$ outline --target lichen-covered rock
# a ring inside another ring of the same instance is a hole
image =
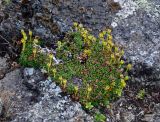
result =
[[[21,112],[22,113],[17,113],[17,115],[12,122],[23,121],[29,122],[27,121],[36,122],[45,122],[43,121],[50,122],[73,122],[77,121],[84,122],[92,122],[93,120],[93,118],[86,114],[85,111],[82,110],[81,105],[77,102],[72,102],[69,96],[62,96],[61,93],[62,92],[59,86],[55,86],[57,85],[49,78],[48,79],[37,82],[32,82],[32,86],[35,83],[37,86],[37,91],[39,91],[38,100],[36,103],[31,106],[27,106],[29,107],[29,110]],[[26,76],[28,75],[24,75],[28,81],[34,81],[37,79],[36,75],[40,76],[40,72],[35,70],[35,73],[34,73],[28,77]],[[26,71],[27,70],[32,70],[28,68],[24,70]],[[27,86],[30,90],[30,86],[27,85]]]
[[[121,114],[123,115],[122,116],[121,121],[126,122],[131,122],[135,120],[135,115],[133,113],[129,112],[125,112]]]
[[[32,68],[25,68],[24,70],[22,69],[16,69],[12,71],[6,73],[5,77],[2,79],[0,79],[0,115],[3,114],[0,117],[0,121],[17,122],[69,122],[73,122],[77,121],[84,122],[93,122],[93,118],[84,111],[81,106],[78,102],[74,102],[69,98],[71,97],[67,96],[61,95],[61,90],[50,78],[46,79],[40,70],[36,70]],[[8,65],[6,61],[6,58],[0,58],[0,66],[3,61],[4,65]]]
[[[30,76],[32,76],[33,75],[35,70],[33,69],[35,68],[25,68],[24,71],[24,75],[25,77]]]
[[[156,104],[155,107],[155,112],[148,114],[146,114],[142,120],[142,121],[151,122],[159,122],[160,120],[160,104]]]
[[[116,43],[120,43],[124,47],[125,53],[125,58],[130,60],[134,65],[133,72],[134,77],[133,81],[138,81],[145,84],[148,82],[149,84],[160,85],[160,32],[160,1],[155,0],[149,1],[151,0],[126,0],[128,1],[120,0],[114,0],[118,2],[119,2],[122,8],[113,18],[112,22],[113,28],[114,26],[113,32]]]

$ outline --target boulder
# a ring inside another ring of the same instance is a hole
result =
[[[124,50],[125,50],[125,54],[124,58],[127,59],[132,62],[134,66],[133,67],[132,73],[133,77],[132,81],[140,82],[144,84],[151,85],[159,85],[160,87],[160,12],[159,14],[160,9],[159,4],[160,6],[160,1],[154,0],[151,1],[147,0],[126,0],[128,1],[120,0],[114,0],[120,4],[122,9],[114,16],[111,24],[113,28],[113,33],[116,44],[117,43],[123,46]]]

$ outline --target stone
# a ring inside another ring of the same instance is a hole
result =
[[[0,70],[3,70],[7,68],[7,62],[6,64],[7,58],[3,57],[4,58],[0,57]]]
[[[46,79],[46,80],[38,82],[37,86],[40,86],[38,87],[37,87],[40,92],[40,96],[41,96],[40,100],[29,109],[29,111],[24,111],[20,113],[17,114],[17,115],[12,122],[17,122],[17,121],[22,119],[23,117],[23,120],[39,122],[43,121],[50,122],[48,121],[61,122],[65,121],[69,122],[73,122],[77,120],[82,121],[93,122],[93,118],[89,115],[85,113],[82,109],[80,104],[76,102],[72,102],[69,97],[63,97],[58,93],[61,93],[61,91],[60,87],[56,86],[54,82],[52,82],[50,78]]]
[[[32,76],[34,73],[34,68],[25,68],[24,71],[24,76]]]
[[[153,120],[154,114],[146,114],[144,117],[143,121],[149,122],[153,122]]]
[[[1,97],[0,100],[0,117],[3,113],[3,103]]]
[[[134,66],[133,67],[132,74],[134,78],[137,78],[136,82],[140,82],[147,85],[149,84],[156,85],[160,85],[160,42],[159,44],[160,36],[160,30],[159,26],[160,16],[159,12],[160,10],[160,6],[159,8],[160,1],[154,0],[150,1],[146,0],[126,0],[128,1],[120,0],[116,0],[114,1],[119,2],[122,8],[113,18],[111,24],[113,28],[113,32],[114,38],[116,43],[122,45],[125,51],[124,59],[129,60],[130,63],[131,61]],[[117,26],[114,26],[114,23],[117,23]]]
[[[6,119],[6,121],[15,122],[29,122],[27,121],[36,122],[65,122],[65,121],[69,122],[80,121],[93,122],[93,117],[89,115],[82,109],[81,105],[77,102],[73,102],[70,98],[69,96],[63,96],[60,94],[62,91],[60,87],[55,84],[50,77],[46,78],[45,77],[40,70],[35,69],[31,68],[25,68],[23,69],[15,69],[12,71],[6,74],[4,78],[0,80],[0,114],[3,114],[3,118],[0,117],[0,121]],[[6,111],[4,113],[3,110],[3,105]],[[3,104],[2,100],[6,102]],[[9,118],[6,118],[5,119],[6,115]],[[7,115],[5,114],[7,111]]]
[[[135,115],[133,113],[129,112],[126,112],[122,113],[122,114],[121,118],[122,116],[121,120],[124,122],[131,122],[135,120]]]
[[[0,70],[0,79],[3,79],[5,75],[4,71]]]
[[[153,122],[159,122],[160,120],[160,103],[159,103],[155,105],[155,110],[153,120]]]

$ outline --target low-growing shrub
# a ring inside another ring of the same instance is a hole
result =
[[[65,39],[58,43],[58,47],[56,50],[56,56],[58,59],[62,59],[63,63],[55,66],[57,71],[55,79],[57,81],[59,81],[60,85],[63,86],[63,79],[67,80],[67,85],[65,85],[65,88],[71,86],[69,85],[74,85],[75,89],[72,93],[76,100],[77,98],[82,104],[86,105],[90,103],[94,106],[108,106],[110,101],[119,96],[121,96],[123,88],[126,86],[126,80],[128,80],[128,76],[127,73],[129,69],[130,71],[131,65],[129,64],[126,66],[121,58],[125,52],[112,42],[112,37],[110,29],[100,32],[98,38],[89,33],[88,29],[83,28],[83,25],[74,22],[74,31],[68,34]]]
[[[20,63],[24,66],[39,67],[45,69],[46,71],[53,79],[56,82],[60,85],[64,92],[71,94],[72,98],[79,101],[83,105],[88,109],[93,109],[91,108],[100,106],[105,107],[109,106],[109,103],[116,98],[121,96],[123,88],[126,86],[126,82],[129,78],[128,76],[128,72],[131,68],[131,64],[126,65],[122,58],[124,51],[120,47],[113,43],[113,38],[111,34],[111,29],[108,29],[99,33],[99,35],[97,38],[91,34],[88,30],[84,28],[82,24],[75,23],[72,31],[67,33],[64,39],[57,42],[57,47],[55,51],[40,47],[38,39],[33,39],[31,30],[29,33],[29,39],[26,34],[22,29],[22,33],[23,37],[22,40],[23,46],[22,51],[20,57]]]

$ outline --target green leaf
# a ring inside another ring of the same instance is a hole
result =
[[[93,118],[95,118],[95,122],[105,122],[106,118],[105,115],[104,115],[100,113],[96,113],[95,117]]]
[[[109,101],[107,98],[105,101],[104,99],[104,105],[107,106],[108,106],[110,102]]]
[[[87,102],[85,106],[85,108],[90,110],[91,109],[94,107],[91,103],[92,102]]]

